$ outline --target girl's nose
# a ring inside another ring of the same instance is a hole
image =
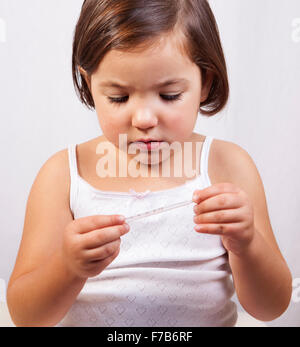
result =
[[[132,118],[132,125],[137,128],[145,129],[154,127],[158,124],[158,120],[154,113],[149,110],[147,110],[143,109],[145,110],[140,110],[135,113]]]

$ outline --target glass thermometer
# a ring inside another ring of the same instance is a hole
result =
[[[175,209],[179,208],[180,207],[186,206],[190,204],[195,203],[193,200],[190,200],[186,201],[174,204],[156,209],[150,211],[126,218],[126,222],[128,222],[144,218],[150,216],[158,214]]]

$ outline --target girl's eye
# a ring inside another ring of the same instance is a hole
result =
[[[126,102],[128,98],[129,97],[124,97],[116,98],[108,97],[108,100],[112,103],[120,104]]]
[[[177,95],[160,95],[165,101],[169,102],[173,102],[179,100],[181,100],[181,95],[183,94],[179,94]],[[124,97],[116,98],[108,97],[109,102],[113,103],[114,104],[120,104],[125,103],[128,99],[130,97],[126,96]]]
[[[182,100],[181,99],[182,94],[177,94],[179,95],[161,95],[161,97],[165,100],[170,102],[178,100]]]

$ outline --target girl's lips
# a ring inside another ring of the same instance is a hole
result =
[[[164,142],[160,142],[156,141],[158,142],[146,142],[148,143],[142,142],[134,142],[134,145],[139,149],[142,151],[150,151],[159,149],[161,145]]]

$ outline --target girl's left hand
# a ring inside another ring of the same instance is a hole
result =
[[[194,222],[198,225],[194,227],[197,232],[217,235],[221,236],[224,247],[230,252],[239,255],[247,249],[251,243],[254,237],[256,231],[254,225],[254,213],[252,204],[246,193],[236,186],[230,183],[219,183],[202,190],[195,190],[193,197],[193,201],[197,204],[194,208],[195,215]]]

